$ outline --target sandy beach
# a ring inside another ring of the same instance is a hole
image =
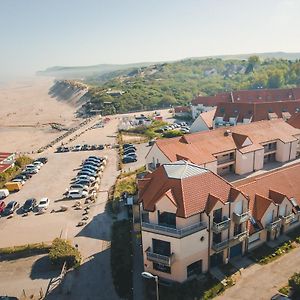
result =
[[[31,79],[8,83],[0,87],[0,151],[7,152],[30,152],[36,150],[63,133],[56,130],[52,129],[49,123],[58,123],[68,127],[72,127],[79,123],[80,119],[75,118],[74,114],[77,108],[73,105],[60,101],[48,94],[50,88],[53,84],[53,79],[36,77]]]

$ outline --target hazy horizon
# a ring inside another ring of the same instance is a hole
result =
[[[297,30],[300,24],[298,16],[300,1],[292,0],[271,0],[259,1],[229,0],[225,1],[211,0],[172,0],[144,2],[136,0],[115,0],[107,1],[91,0],[39,1],[29,0],[22,2],[15,0],[3,0],[1,4],[0,17],[2,45],[0,60],[0,80],[34,75],[36,71],[55,66],[85,66],[101,64],[122,64],[142,62],[170,61],[194,57],[271,52],[300,52],[300,43]]]

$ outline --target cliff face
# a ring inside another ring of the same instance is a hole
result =
[[[77,81],[65,80],[57,80],[54,84],[50,89],[49,91],[49,95],[54,98],[58,101],[65,102],[77,108],[78,109],[85,103],[90,99],[86,95],[88,92],[88,86],[82,83]]]

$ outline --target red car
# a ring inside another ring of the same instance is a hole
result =
[[[0,201],[0,215],[4,210],[6,205],[5,205],[4,201]]]

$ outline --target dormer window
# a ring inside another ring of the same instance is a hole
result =
[[[158,224],[164,226],[175,228],[176,228],[176,214],[167,212],[162,212],[158,211]]]

